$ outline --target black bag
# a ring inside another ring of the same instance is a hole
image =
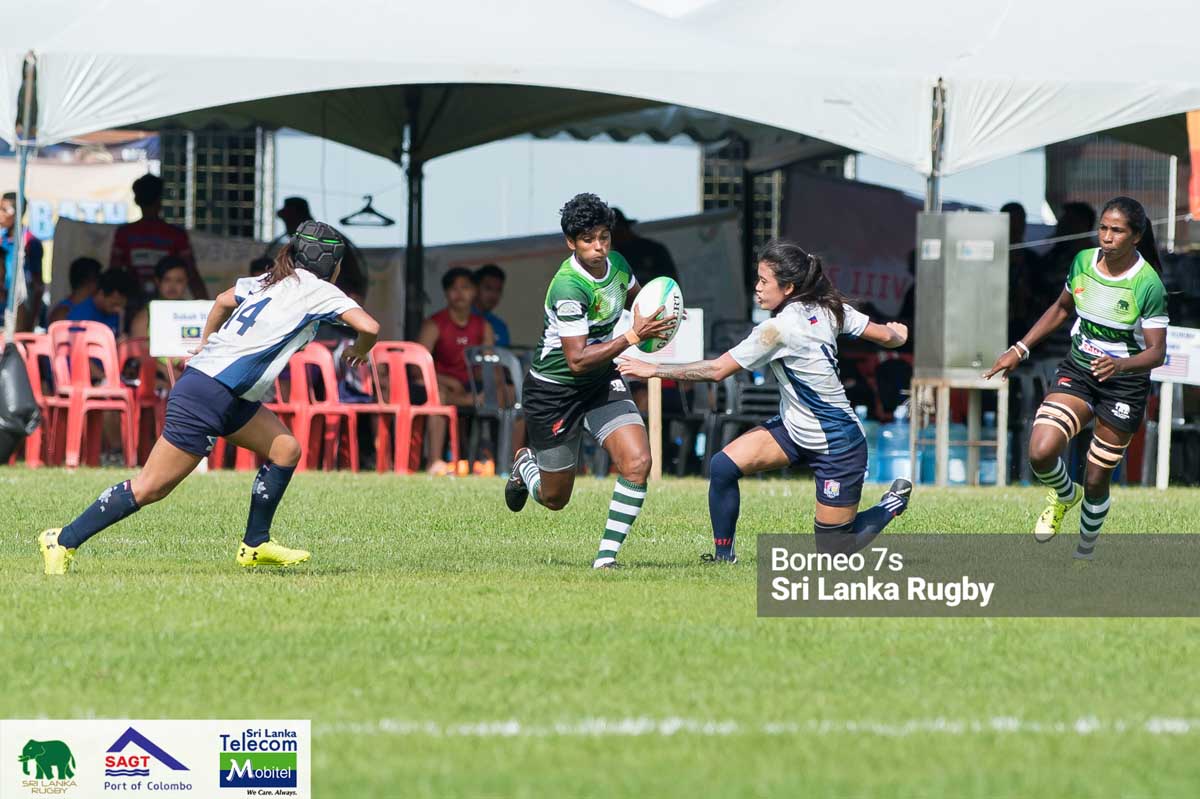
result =
[[[13,343],[9,343],[5,347],[0,359],[0,432],[9,433],[19,437],[27,436],[36,430],[41,420],[41,414],[34,397],[23,360]]]

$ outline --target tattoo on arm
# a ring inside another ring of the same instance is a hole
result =
[[[706,360],[672,367],[660,367],[656,372],[657,377],[665,379],[696,382],[715,380],[715,361]]]

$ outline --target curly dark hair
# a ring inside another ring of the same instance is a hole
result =
[[[589,193],[582,193],[576,195],[561,208],[561,225],[563,233],[570,239],[574,239],[584,233],[597,227],[612,227],[614,223],[614,213],[607,204],[596,195]]]

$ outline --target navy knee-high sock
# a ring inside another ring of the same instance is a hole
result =
[[[60,545],[69,549],[74,549],[102,530],[118,522],[140,509],[134,497],[131,488],[131,481],[128,480],[108,488],[82,513],[60,532],[58,539]]]
[[[819,522],[814,522],[814,531],[817,537],[817,547],[820,552],[852,554],[865,549],[883,530],[896,515],[882,505],[876,505],[858,514],[854,522],[841,525],[824,525]]]
[[[740,509],[740,494],[738,481],[743,475],[742,470],[723,452],[719,452],[711,460],[710,469],[709,506],[716,554],[728,556],[733,554],[736,525]]]
[[[287,467],[267,462],[261,467],[254,481],[246,530],[243,540],[247,546],[258,546],[270,539],[270,530],[274,514],[295,470],[295,466]]]

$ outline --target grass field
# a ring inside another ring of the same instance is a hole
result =
[[[126,472],[0,469],[0,718],[312,718],[315,797],[893,796],[920,797],[1196,796],[1200,787],[1200,622],[1189,619],[757,619],[752,535],[811,530],[812,481],[744,481],[738,566],[703,567],[697,556],[711,547],[703,481],[669,481],[652,487],[644,512],[622,553],[623,572],[590,571],[612,483],[582,477],[570,507],[556,515],[532,506],[519,516],[503,510],[500,479],[440,479],[311,474],[297,476],[275,520],[279,540],[314,551],[313,562],[287,573],[245,573],[232,563],[248,505],[249,475],[226,473],[192,477],[171,497],[91,541],[66,579],[44,578],[33,538],[42,527],[62,525]],[[1025,532],[1042,501],[1041,489],[918,491],[912,509],[889,530],[916,532]],[[1116,490],[1107,528],[1113,532],[1200,531],[1200,493]]]

